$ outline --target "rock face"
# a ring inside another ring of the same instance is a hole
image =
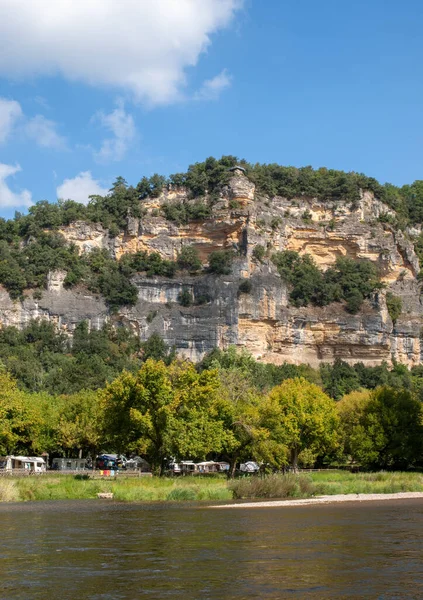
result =
[[[132,280],[138,289],[137,304],[112,315],[102,299],[81,288],[66,290],[63,286],[64,273],[52,273],[41,299],[36,301],[29,292],[23,302],[12,302],[5,290],[0,290],[0,323],[24,327],[33,318],[49,319],[71,334],[78,322],[85,320],[95,329],[109,321],[129,327],[144,340],[156,331],[182,355],[195,361],[215,347],[224,348],[232,344],[248,349],[254,356],[264,361],[318,364],[340,358],[352,363],[361,361],[369,366],[395,360],[410,366],[420,363],[423,357],[423,312],[417,275],[420,269],[413,245],[403,234],[376,219],[391,210],[366,191],[355,206],[340,202],[322,202],[306,197],[289,200],[279,197],[271,199],[256,197],[254,185],[241,170],[235,170],[214,205],[211,218],[179,226],[157,215],[162,202],[190,201],[184,189],[166,191],[160,198],[145,202],[146,215],[140,220],[129,217],[126,232],[113,239],[102,226],[76,222],[61,231],[67,240],[76,244],[81,252],[89,252],[94,248],[106,248],[118,259],[122,254],[143,250],[159,252],[163,258],[174,259],[185,244],[196,247],[204,264],[213,250],[233,249],[237,255],[231,274],[218,276],[207,274],[194,276],[179,273],[172,279],[137,276]],[[289,291],[269,259],[260,262],[254,259],[253,250],[258,243],[270,252],[288,249],[312,256],[320,268],[327,269],[340,256],[369,260],[376,264],[386,288],[364,303],[358,315],[348,314],[341,302],[322,308],[314,307],[296,308],[289,305]],[[403,312],[394,325],[388,314],[385,298],[387,290],[402,298]],[[178,294],[188,288],[194,299],[193,306],[183,307],[178,303]],[[240,282],[246,278],[251,281],[251,292],[239,293]]]

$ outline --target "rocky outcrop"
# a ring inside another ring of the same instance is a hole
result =
[[[400,232],[378,221],[378,217],[392,211],[369,193],[363,193],[360,201],[351,206],[341,202],[324,203],[312,198],[257,198],[253,184],[240,170],[236,170],[213,205],[211,218],[180,225],[168,221],[158,212],[163,202],[190,202],[185,189],[167,190],[161,197],[144,202],[145,216],[140,220],[129,217],[126,231],[113,239],[101,225],[76,222],[61,230],[62,234],[82,252],[89,252],[94,248],[107,248],[117,259],[125,253],[143,250],[159,252],[163,258],[174,259],[184,245],[195,245],[205,265],[212,250],[233,249],[237,255],[231,275],[214,276],[206,273],[194,276],[178,273],[174,279],[152,278],[137,275],[133,281],[139,291],[136,306],[121,309],[117,314],[111,314],[102,298],[77,287],[70,290],[63,287],[64,273],[51,273],[47,289],[37,301],[30,292],[22,302],[13,302],[5,291],[0,291],[0,323],[22,327],[35,317],[50,320],[70,335],[80,320],[86,320],[90,327],[97,328],[108,322],[129,327],[144,340],[156,331],[182,355],[196,361],[213,348],[234,344],[249,351],[261,360],[278,364],[284,362],[317,364],[339,358],[352,363],[361,361],[369,366],[395,360],[411,366],[421,362],[423,353],[422,333],[423,313],[418,279],[419,265],[412,243]],[[310,254],[322,269],[327,269],[340,256],[369,260],[376,264],[386,287],[363,305],[359,315],[350,315],[340,302],[321,308],[316,307],[296,308],[289,305],[289,291],[269,259],[259,262],[252,257],[256,244],[262,245],[269,255],[275,251],[288,249]],[[387,290],[402,298],[403,312],[394,325],[387,311],[385,299]],[[183,289],[190,290],[194,303],[182,308],[177,299]],[[250,293],[240,293],[239,285],[247,277],[251,283]]]

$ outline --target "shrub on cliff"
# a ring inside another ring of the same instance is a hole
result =
[[[233,252],[229,250],[212,251],[209,256],[209,270],[210,272],[218,275],[231,273],[231,268],[234,256]]]
[[[173,221],[180,225],[196,220],[209,218],[211,214],[211,208],[204,201],[199,200],[195,202],[171,202],[163,204],[161,208],[166,219],[170,221]]]
[[[197,271],[202,268],[202,264],[197,250],[194,246],[183,246],[183,247],[178,255],[177,260],[178,268],[191,271]]]
[[[162,192],[164,187],[166,186],[167,182],[165,177],[157,174],[154,174],[151,178],[143,177],[137,185],[136,189],[139,195],[139,199],[144,199],[148,197],[155,198],[159,196]]]
[[[239,293],[244,294],[250,294],[252,290],[252,285],[251,280],[247,279],[244,279],[240,284],[238,289]]]
[[[176,271],[177,266],[174,261],[163,259],[160,254],[156,252],[139,251],[133,254],[128,253],[122,256],[120,260],[120,264],[121,268],[128,278],[129,277],[136,273],[145,273],[148,277],[156,275],[168,277],[173,277]]]
[[[12,298],[19,298],[25,289],[46,286],[48,273],[55,270],[64,270],[73,274],[76,280],[80,280],[77,274],[82,262],[75,246],[66,244],[65,240],[61,234],[54,232],[41,232],[38,238],[29,240],[23,246],[16,243],[9,244],[4,240],[0,241],[0,283],[4,285],[9,292]]]
[[[158,333],[153,333],[146,341],[141,344],[142,358],[145,361],[151,358],[157,361],[162,361],[168,366],[176,357],[175,349],[168,346]]]
[[[178,295],[178,301],[182,307],[188,307],[192,305],[193,301],[192,295],[190,291],[186,288],[184,288]]]
[[[252,255],[257,261],[262,262],[266,254],[266,250],[264,246],[259,244],[258,244],[254,247]]]
[[[396,296],[390,292],[387,292],[386,297],[386,303],[388,312],[393,323],[395,324],[402,312],[402,301],[400,297]]]

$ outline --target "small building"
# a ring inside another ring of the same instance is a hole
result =
[[[230,173],[231,172],[235,175],[246,175],[246,169],[243,167],[239,165],[235,165],[234,167],[229,168]]]
[[[72,458],[54,458],[52,462],[52,469],[60,471],[72,470],[73,471],[86,470],[87,466],[86,459]]]
[[[46,464],[45,460],[41,457],[37,457],[17,456],[10,455],[6,457],[6,464],[5,469],[12,472],[15,470],[39,473],[46,471]]]

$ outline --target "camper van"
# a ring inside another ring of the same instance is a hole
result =
[[[45,460],[41,457],[13,456],[11,455],[6,457],[6,465],[5,467],[6,471],[20,470],[21,471],[23,470],[28,472],[37,473],[41,473],[46,471],[46,464]]]
[[[87,468],[86,459],[66,458],[54,458],[52,462],[52,470],[64,471],[69,470],[75,471],[86,470]]]

